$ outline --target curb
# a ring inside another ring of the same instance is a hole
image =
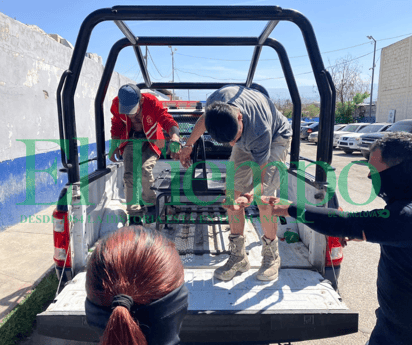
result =
[[[41,277],[34,282],[32,286],[18,301],[16,305],[0,322],[0,337],[2,345],[12,345],[16,344],[20,341],[29,336],[32,331],[35,324],[36,316],[38,313],[42,312],[44,307],[54,299],[58,283],[56,275],[54,275],[54,265],[52,265]]]

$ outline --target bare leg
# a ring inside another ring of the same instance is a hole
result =
[[[259,212],[261,220],[261,222],[264,234],[267,239],[273,240],[276,238],[277,232],[277,217],[273,216],[272,216],[270,207],[265,205],[259,205]]]
[[[244,209],[237,211],[227,210],[231,234],[229,236],[229,242],[230,254],[229,258],[225,264],[214,271],[214,276],[219,279],[227,281],[232,279],[238,272],[245,272],[249,270],[250,266],[245,249],[244,226],[245,221],[244,216]],[[235,199],[239,197],[241,193],[236,191],[235,192]]]
[[[244,231],[245,217],[245,213],[244,209],[242,209],[238,211],[227,210],[231,235],[242,235],[243,237]],[[238,191],[235,191],[235,200],[240,197],[242,193]]]

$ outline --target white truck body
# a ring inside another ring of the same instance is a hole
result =
[[[324,66],[312,25],[300,12],[275,6],[117,6],[94,11],[83,21],[69,67],[62,75],[57,92],[57,103],[60,137],[62,141],[61,159],[69,180],[59,199],[67,201],[57,207],[55,217],[67,217],[67,222],[56,220],[55,233],[55,249],[56,271],[69,281],[47,310],[37,316],[38,333],[49,336],[74,340],[97,342],[99,336],[87,325],[85,313],[85,273],[88,257],[99,239],[125,225],[126,215],[123,194],[123,162],[107,165],[104,127],[108,125],[108,117],[104,115],[103,105],[118,55],[123,48],[132,47],[145,82],[136,86],[153,90],[176,89],[216,90],[224,86],[221,82],[178,83],[152,82],[141,50],[141,46],[247,46],[255,48],[245,83],[231,82],[256,89],[269,97],[267,90],[253,81],[263,45],[277,53],[293,104],[292,139],[287,182],[288,199],[294,201],[301,200],[315,204],[324,199],[327,188],[327,172],[317,165],[316,178],[298,169],[299,161],[306,160],[299,156],[299,131],[301,119],[301,99],[288,57],[282,44],[269,36],[279,21],[289,21],[297,25],[304,39],[320,96],[319,144],[317,150],[317,161],[332,164],[332,154],[334,114],[336,96],[332,78]],[[286,224],[279,224],[278,235],[280,239],[288,228],[298,233],[301,241],[290,244],[280,240],[281,267],[278,280],[271,282],[258,281],[255,274],[261,263],[261,228],[257,218],[246,222],[245,229],[247,250],[252,269],[228,282],[216,280],[213,276],[214,268],[224,264],[228,256],[228,226],[223,223],[210,224],[175,224],[168,227],[158,226],[158,230],[174,241],[184,264],[186,284],[190,292],[188,313],[183,322],[180,337],[184,343],[218,343],[257,344],[325,338],[358,332],[358,314],[349,310],[326,277],[330,269],[325,268],[327,243],[330,239],[291,219],[286,219]],[[95,100],[96,146],[97,169],[87,177],[80,178],[80,164],[78,158],[74,96],[93,27],[104,21],[113,21],[126,37],[114,43],[108,55]],[[243,21],[247,22],[268,21],[262,33],[255,37],[177,37],[135,36],[125,22],[130,20],[151,22],[159,20],[202,21],[208,20]],[[186,203],[183,195],[182,204],[174,209],[184,221],[188,215],[195,213],[197,218],[205,212],[212,217],[225,216],[218,202],[207,211],[200,205]],[[224,189],[215,188],[216,181],[197,179],[197,194],[207,198],[213,188],[222,196]],[[164,169],[171,168],[171,173],[179,174],[182,167],[164,159],[156,164],[154,175],[162,178]],[[211,149],[227,155],[226,149],[211,142],[203,143],[203,152]],[[337,208],[338,204],[335,194],[326,206]],[[80,198],[88,190],[88,204]],[[67,261],[70,253],[70,268],[60,264]],[[216,161],[219,168],[224,173],[222,161]],[[192,110],[193,117],[200,115],[198,110]],[[168,194],[173,201],[176,195]]]
[[[245,224],[246,245],[252,270],[235,277],[232,281],[226,282],[213,278],[213,271],[227,260],[229,225],[183,224],[172,225],[172,230],[166,230],[162,227],[161,232],[175,242],[185,267],[185,281],[189,291],[189,310],[182,327],[181,340],[191,342],[235,342],[246,341],[258,343],[324,338],[357,331],[357,314],[350,311],[328,281],[319,273],[324,270],[326,245],[325,236],[318,234],[302,223],[298,224],[288,217],[286,226],[279,224],[278,237],[282,239],[287,227],[299,232],[300,242],[290,244],[279,240],[281,267],[278,280],[274,282],[264,282],[257,280],[255,274],[261,263],[261,241],[262,231],[259,221],[256,217]],[[126,216],[123,195],[123,163],[117,163],[109,166],[111,172],[89,184],[90,201],[97,205],[71,207],[71,219],[85,220],[71,223],[72,231],[71,244],[74,279],[68,282],[56,299],[37,319],[39,332],[45,335],[73,340],[98,341],[97,335],[87,326],[84,303],[86,298],[85,283],[85,265],[96,241],[123,226]],[[289,200],[296,200],[298,179],[289,173]],[[305,182],[306,199],[314,204],[319,190]],[[170,166],[167,161],[158,161],[155,170],[155,174]],[[310,180],[311,176],[306,174],[305,179]]]

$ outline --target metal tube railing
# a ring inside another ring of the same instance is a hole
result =
[[[299,153],[301,109],[301,102],[297,86],[287,54],[283,46],[276,40],[268,38],[265,43],[277,52],[294,107],[293,114],[294,118],[293,125],[293,135],[290,160],[292,169],[296,169],[294,162],[299,161]],[[257,38],[241,38],[237,37],[223,38],[196,38],[188,38],[158,37],[142,37],[138,39],[142,45],[153,45],[166,42],[170,42],[174,45],[180,45],[184,44],[186,40],[190,43],[198,45],[214,44],[225,45],[229,44],[254,46],[257,42]],[[103,103],[117,57],[122,49],[132,44],[126,39],[122,39],[115,44],[109,54],[107,61],[98,90],[95,102],[96,112],[96,124],[103,121]],[[228,84],[227,83],[152,83],[152,89],[166,89],[170,88],[181,89],[218,89]],[[104,131],[101,130],[101,124],[96,125],[96,136],[98,140],[97,150],[99,158],[104,156]],[[258,84],[253,83],[251,87],[259,90],[268,96],[267,91]],[[105,163],[102,158],[101,166],[98,159],[98,169],[105,169]],[[146,84],[138,84],[138,88],[145,88]],[[245,84],[234,82],[233,84],[245,86]]]
[[[241,20],[261,20],[276,21],[285,20],[295,23],[301,30],[307,50],[321,98],[320,122],[324,130],[332,130],[333,123],[329,120],[322,120],[322,117],[331,117],[332,107],[332,91],[326,75],[321,55],[313,29],[307,18],[297,11],[284,9],[274,6],[148,6],[118,6],[99,10],[90,14],[82,23],[73,53],[69,68],[73,72],[67,78],[62,93],[64,120],[64,137],[68,138],[70,157],[68,163],[72,165],[68,172],[69,184],[79,181],[78,151],[76,137],[74,100],[74,96],[92,30],[98,23],[109,20],[115,21],[136,20],[185,20],[197,20],[201,21],[210,20],[222,21]],[[232,46],[239,45],[240,42],[230,38],[200,38],[189,38],[183,37],[178,39],[159,38],[151,45],[187,45],[191,46],[210,45],[225,45]],[[324,140],[320,137],[321,142],[318,146],[317,159],[330,164],[332,147],[322,147],[322,143],[328,145],[328,139]],[[243,45],[259,46],[259,38],[241,38]],[[150,84],[150,80],[144,80],[151,88],[158,88],[159,83]],[[139,38],[137,46],[146,45],[143,39]],[[300,120],[300,115],[294,111],[294,118]],[[321,180],[324,176],[317,175]],[[186,87],[191,83],[185,83]],[[265,37],[261,35],[261,40]],[[252,40],[254,44],[249,44]],[[196,83],[192,83],[193,88]],[[175,83],[173,87],[177,88]]]

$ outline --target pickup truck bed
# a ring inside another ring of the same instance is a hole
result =
[[[246,220],[245,231],[247,242],[246,247],[251,265],[250,271],[237,276],[229,282],[221,281],[213,277],[213,270],[224,263],[228,256],[228,242],[229,226],[225,224],[175,224],[166,229],[162,226],[160,231],[175,242],[185,267],[185,280],[190,292],[189,299],[189,310],[182,327],[181,338],[183,342],[226,342],[256,344],[314,339],[347,334],[357,331],[358,315],[349,311],[329,282],[318,273],[310,262],[310,251],[303,241],[291,244],[279,240],[279,249],[282,262],[279,278],[276,282],[263,282],[256,279],[255,275],[261,263],[261,241],[262,230],[258,219]],[[85,296],[85,272],[80,272],[67,284],[46,311],[38,315],[37,320],[40,334],[74,340],[98,342],[97,335],[87,326],[84,307]],[[122,189],[118,190],[108,202],[99,209],[103,219],[115,219],[121,215],[125,216],[125,207],[122,203]],[[122,226],[121,221],[104,222],[100,226],[100,238]],[[278,235],[281,239],[285,230],[289,227],[299,227],[287,218],[287,225],[279,225]],[[167,165],[167,161],[159,161],[154,172],[157,176]],[[113,170],[113,177],[122,176],[122,163]],[[106,181],[106,186],[113,186],[110,176]],[[310,235],[304,235],[301,227],[302,240]],[[155,223],[149,226],[155,228]]]

